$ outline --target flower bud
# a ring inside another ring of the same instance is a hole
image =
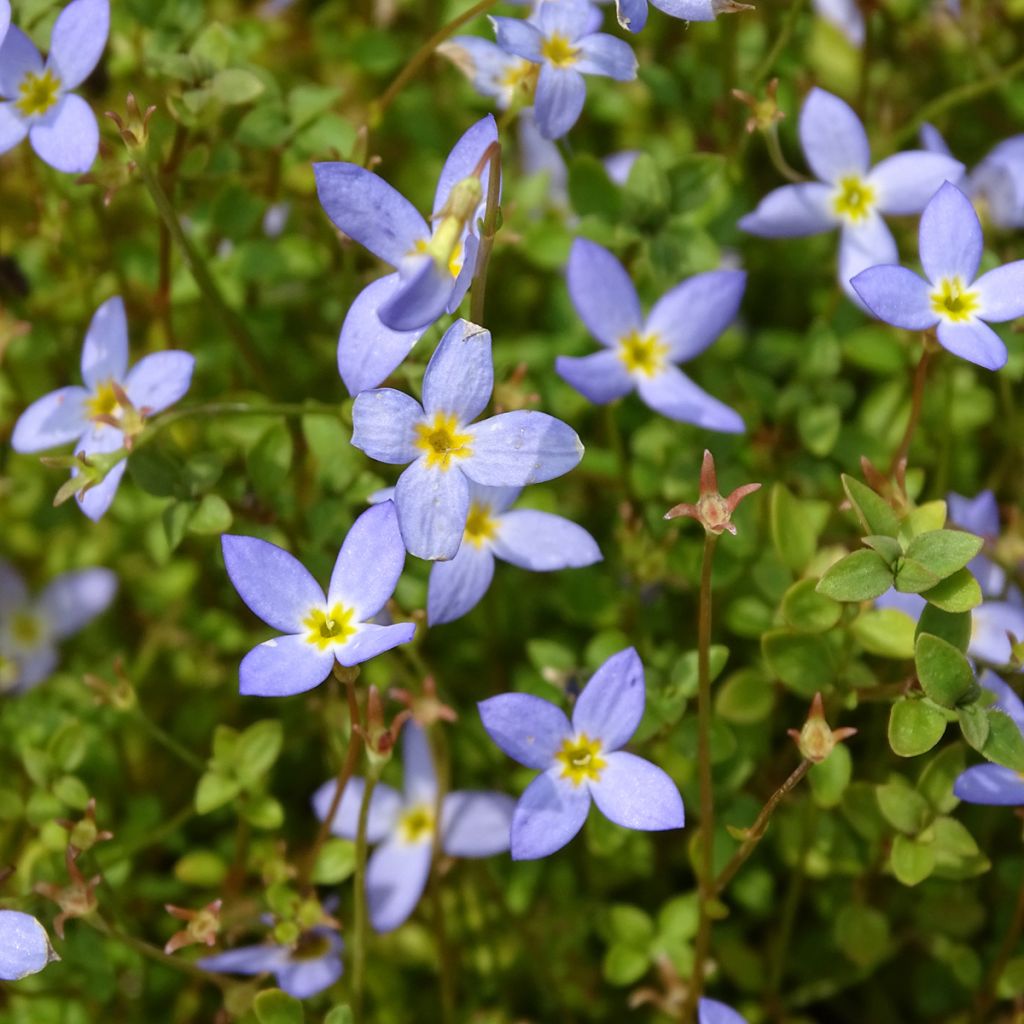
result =
[[[848,727],[832,730],[825,719],[821,694],[817,693],[813,700],[805,723],[801,730],[786,730],[796,743],[801,754],[806,760],[816,764],[822,762],[828,758],[836,744],[856,734],[857,729]]]

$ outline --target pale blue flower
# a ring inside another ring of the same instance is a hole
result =
[[[698,1024],[747,1024],[745,1018],[724,1003],[704,997],[700,999],[698,1005]]]
[[[998,764],[986,763],[970,767],[960,774],[955,783],[953,791],[957,797],[971,803],[1008,806],[1024,806],[1024,778],[1020,773]],[[991,671],[985,671],[979,679],[980,684],[997,698],[992,706],[1008,715],[1024,734],[1024,705],[1014,691],[1001,679]]]
[[[60,959],[52,948],[46,930],[36,918],[18,911],[0,910],[0,981],[16,981],[43,970],[49,963]]]
[[[10,26],[11,16],[10,0],[0,0],[0,45],[1,47]]]
[[[650,4],[669,16],[686,21],[706,22],[714,20],[718,15],[753,9],[751,5],[729,0],[649,0]],[[631,32],[639,32],[646,23],[648,12],[648,0],[615,0],[619,25]]]

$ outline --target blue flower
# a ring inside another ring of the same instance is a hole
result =
[[[558,138],[570,130],[582,111],[586,90],[584,74],[599,75],[622,81],[636,79],[637,61],[628,44],[608,34],[597,32],[591,4],[544,2],[533,17],[526,19],[493,16],[491,20],[495,27],[498,45],[507,52],[539,65],[535,97],[535,112],[538,128],[543,136],[550,139]]]
[[[37,597],[31,599],[24,581],[11,565],[0,559],[0,694],[22,692],[45,680],[57,666],[57,643],[79,631],[109,606],[117,591],[117,578],[111,570],[96,567],[65,573],[54,578]]]
[[[565,846],[581,829],[593,800],[606,818],[626,828],[645,830],[664,830],[684,827],[683,800],[669,776],[654,764],[620,749],[632,737],[643,715],[645,696],[643,667],[634,648],[628,648],[610,657],[595,673],[576,701],[571,722],[558,707],[534,695],[515,693],[499,695],[477,704],[485,728],[499,748],[520,763],[543,772],[526,789],[516,805],[512,822],[511,855],[515,860],[543,858]]]
[[[935,328],[939,342],[952,353],[990,370],[1000,369],[1007,360],[1006,346],[986,322],[1006,322],[1024,315],[1024,259],[1007,264],[976,277],[983,249],[982,227],[969,199],[954,185],[946,181],[934,195],[923,212],[919,228],[919,254],[927,279],[906,268],[889,263],[864,270],[850,282],[872,314],[886,322],[911,331]]]
[[[51,946],[46,930],[36,918],[24,913],[8,910],[0,910],[0,981],[15,981],[43,970],[49,963],[60,959]]]
[[[534,62],[507,52],[494,42],[477,36],[455,36],[438,47],[437,52],[446,57],[468,78],[476,90],[482,95],[495,100],[499,109],[504,110],[509,108],[518,97],[531,102],[536,83],[538,67]]]
[[[95,116],[86,102],[71,90],[82,84],[98,63],[106,44],[109,28],[109,0],[74,0],[62,12],[53,27],[50,52],[46,64],[28,36],[14,26],[0,33],[0,99],[8,101],[0,103],[0,153],[6,152],[28,136],[33,149],[46,163],[65,173],[83,173],[91,167],[98,151],[99,131]],[[4,12],[0,10],[0,29],[3,29]]]
[[[177,402],[188,391],[194,366],[194,356],[181,351],[170,350],[149,354],[128,371],[128,336],[124,304],[118,296],[105,301],[94,314],[86,335],[81,356],[81,374],[86,387],[68,386],[53,392],[32,403],[17,420],[11,440],[12,448],[23,453],[40,451],[75,441],[75,452],[88,455],[111,453],[125,446],[126,435],[139,432],[144,418]],[[95,521],[108,510],[127,464],[122,460],[109,471],[101,482],[76,495],[82,511]]]
[[[698,1005],[698,1024],[747,1024],[746,1020],[737,1012],[722,1002],[706,998],[700,998]]]
[[[766,195],[754,212],[740,219],[738,227],[749,233],[766,237],[794,237],[817,234],[840,226],[839,284],[855,302],[860,302],[849,281],[867,267],[894,262],[898,257],[895,242],[881,215],[918,214],[943,182],[961,176],[964,165],[945,155],[923,151],[900,152],[871,167],[869,146],[864,127],[852,109],[840,98],[814,87],[801,108],[799,134],[804,153],[817,181],[783,186]]]
[[[856,0],[813,0],[813,6],[818,16],[827,21],[839,29],[852,45],[858,48],[862,48],[865,37],[865,25],[864,16]]]
[[[706,22],[713,20],[720,14],[754,9],[751,5],[730,0],[649,0],[653,6],[672,17],[688,21]],[[631,32],[639,32],[646,23],[648,12],[648,0],[616,0],[617,17],[620,25]]]
[[[0,0],[0,46],[2,46],[5,37],[10,26],[11,16],[11,10],[9,0]]]
[[[343,974],[342,954],[343,940],[330,928],[318,927],[305,932],[295,947],[268,943],[241,947],[197,960],[197,967],[213,972],[246,975],[273,973],[281,989],[298,999],[310,998],[334,984]]]
[[[985,489],[973,498],[950,492],[947,496],[948,515],[951,522],[962,529],[982,537],[987,545],[993,544],[998,538],[1001,531],[998,506],[993,491]],[[984,553],[980,553],[968,564],[968,568],[978,581],[983,594],[987,596],[996,596],[1003,593],[1007,582],[1005,570]],[[1020,592],[1013,588],[1018,597]]]
[[[341,547],[331,577],[327,596],[304,566],[285,550],[257,538],[225,534],[221,540],[226,570],[243,601],[264,622],[285,634],[257,645],[240,664],[240,692],[245,695],[286,696],[304,692],[320,684],[331,672],[335,661],[344,666],[354,666],[413,638],[415,624],[378,625],[372,622],[390,598],[403,569],[405,552],[399,532],[394,503],[388,501],[364,512],[354,523]]]
[[[352,444],[377,461],[398,465],[411,463],[398,479],[395,496],[402,537],[409,553],[428,560],[451,559],[459,549],[469,511],[470,481],[487,486],[518,487],[555,478],[573,468],[582,458],[583,444],[570,426],[539,411],[513,411],[474,423],[491,398],[493,379],[490,332],[460,319],[449,328],[431,358],[423,377],[422,404],[393,388],[361,392],[354,401]]]
[[[673,419],[724,432],[743,432],[744,425],[740,415],[696,386],[675,364],[695,357],[712,343],[736,315],[745,286],[745,272],[729,270],[714,271],[690,277],[663,296],[644,319],[636,291],[626,271],[610,252],[593,242],[577,238],[572,247],[567,272],[569,292],[578,314],[606,351],[580,358],[559,356],[555,365],[560,376],[594,403],[604,404],[635,389],[651,409]]]
[[[1024,806],[1024,777],[1019,773],[1001,765],[986,763],[970,767],[960,774],[955,782],[953,792],[960,799],[971,803],[1008,806]],[[1014,691],[1002,679],[987,670],[979,679],[980,684],[994,695],[996,700],[991,706],[1007,714],[1024,734],[1024,705]]]
[[[404,786],[401,793],[386,784],[378,783],[371,794],[367,831],[368,843],[378,845],[367,862],[366,891],[371,924],[377,932],[389,932],[404,923],[418,904],[429,876],[435,836],[438,831],[439,849],[449,857],[480,858],[507,851],[514,800],[502,794],[479,791],[458,791],[446,793],[441,803],[439,825],[437,821],[437,783],[427,739],[421,728],[410,720],[403,729]],[[355,839],[365,782],[357,776],[348,782],[330,828],[333,834],[349,839]],[[325,782],[313,797],[314,811],[324,821],[336,793],[336,780]]]
[[[478,244],[475,227],[480,207],[486,200],[490,172],[483,166],[483,197],[473,210],[460,210],[455,217],[447,212],[456,186],[475,175],[487,149],[497,140],[497,127],[490,114],[468,129],[449,154],[438,182],[431,219],[437,225],[434,229],[400,193],[374,174],[352,163],[321,163],[313,165],[320,203],[335,226],[398,271],[368,285],[350,307],[339,337],[338,368],[344,382],[352,395],[378,385],[398,366],[427,327],[446,311],[454,312],[462,302],[475,273]]]

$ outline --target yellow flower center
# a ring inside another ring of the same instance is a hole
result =
[[[968,321],[980,305],[979,292],[967,290],[958,276],[951,278],[943,278],[938,288],[931,293],[931,304],[934,312],[946,319],[955,322]]]
[[[542,57],[550,63],[558,67],[570,67],[578,61],[579,51],[564,35],[556,33],[544,39],[541,49]]]
[[[95,419],[101,417],[107,419],[111,418],[119,419],[122,411],[112,380],[108,380],[97,386],[93,393],[86,401],[87,413],[90,419]]]
[[[521,90],[527,98],[533,94],[539,72],[539,65],[524,59],[508,68],[501,80],[500,84],[509,94],[510,99],[517,90]]]
[[[606,767],[607,763],[601,755],[601,741],[590,739],[584,732],[575,737],[564,740],[561,748],[556,755],[556,760],[562,763],[562,778],[569,779],[576,788],[585,780],[598,782],[602,770]]]
[[[416,425],[416,446],[427,454],[427,467],[448,470],[453,458],[465,458],[472,454],[469,443],[472,439],[471,433],[460,433],[457,417],[452,414],[436,413],[432,424],[420,423]]]
[[[840,216],[854,224],[862,223],[868,218],[876,198],[874,188],[857,176],[850,176],[841,179],[833,199],[834,210]]]
[[[43,637],[43,626],[37,615],[27,611],[19,611],[13,615],[11,625],[11,635],[14,641],[22,648],[33,649]]]
[[[654,376],[662,370],[669,350],[668,345],[662,342],[657,334],[644,335],[634,330],[619,340],[619,355],[628,371],[642,374],[649,377]]]
[[[481,548],[486,542],[494,538],[497,526],[490,505],[473,500],[468,514],[464,532],[464,540],[477,548]]]
[[[18,662],[13,658],[0,653],[0,694],[13,689],[18,679],[19,675]]]
[[[455,245],[448,260],[448,268],[449,272],[453,278],[457,278],[462,266],[463,258],[463,249],[461,241],[455,243]],[[431,254],[430,243],[427,239],[419,239],[416,243],[413,252],[416,254]]]
[[[318,650],[323,651],[334,645],[343,644],[355,634],[354,610],[336,603],[330,610],[313,609],[302,624],[309,630],[306,636],[307,642],[316,646]]]
[[[402,842],[409,844],[417,844],[424,841],[432,836],[434,829],[434,813],[433,808],[426,804],[420,804],[408,808],[401,815],[398,824],[398,835]]]
[[[44,114],[55,105],[58,100],[61,82],[48,68],[40,74],[29,71],[23,76],[19,86],[19,97],[15,102],[16,107],[25,117]]]
[[[326,955],[330,950],[331,946],[329,938],[325,935],[312,932],[305,932],[300,937],[289,957],[292,962],[299,961],[307,961],[319,959]]]

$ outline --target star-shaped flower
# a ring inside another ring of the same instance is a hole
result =
[[[50,963],[60,959],[51,946],[46,930],[36,918],[21,912],[9,910],[0,910],[0,981],[15,981],[41,971]]]
[[[46,679],[57,666],[57,643],[80,630],[109,606],[117,590],[117,578],[113,572],[104,568],[92,568],[65,573],[54,578],[37,597],[31,598],[23,580],[10,564],[0,560],[0,695],[25,691]]]
[[[440,818],[437,822],[437,782],[426,735],[414,721],[407,722],[403,730],[404,787],[401,793],[386,784],[378,783],[371,794],[367,832],[368,843],[378,845],[367,863],[366,890],[371,923],[377,932],[388,932],[398,927],[412,914],[424,891],[430,871],[435,835],[440,830],[439,847],[448,857],[483,858],[509,849],[509,833],[514,801],[504,794],[478,791],[447,792],[441,803]],[[348,782],[330,828],[333,834],[349,839],[355,839],[365,784],[364,778],[354,777]],[[313,797],[314,809],[321,821],[328,815],[336,789],[336,780],[325,782]]]
[[[413,622],[382,626],[372,622],[392,595],[404,565],[405,550],[399,532],[394,503],[387,501],[366,511],[356,520],[340,548],[326,596],[311,574],[290,553],[261,539],[225,534],[221,540],[227,573],[243,601],[264,622],[285,634],[257,645],[240,664],[240,692],[245,695],[286,696],[304,692],[320,684],[331,673],[334,663],[352,667],[411,639],[416,629]]]
[[[623,827],[644,830],[664,830],[684,827],[683,799],[669,776],[654,764],[621,749],[631,738],[644,714],[645,692],[643,667],[635,650],[630,647],[610,657],[595,673],[576,701],[571,722],[560,708],[536,696],[518,693],[501,694],[477,704],[484,726],[494,742],[517,762],[542,772],[526,789],[516,805],[512,822],[511,855],[514,860],[546,857],[563,847],[580,831],[594,801],[605,816]]]
[[[737,12],[754,9],[752,5],[730,0],[649,0],[653,6],[669,16],[686,21],[704,22],[712,21],[720,14]],[[648,14],[648,0],[616,0],[616,11],[619,24],[625,29],[631,32],[638,32],[645,26]]]
[[[1001,765],[986,763],[967,768],[955,781],[953,792],[960,799],[971,803],[1007,806],[1024,806],[1024,777],[1019,773]],[[996,697],[995,702],[991,706],[1006,713],[1024,734],[1024,704],[1013,690],[993,672],[987,671],[980,676],[979,683]]]
[[[935,329],[940,344],[952,353],[993,371],[1007,363],[1007,349],[1001,338],[988,326],[988,322],[1004,322],[1024,316],[1024,259],[1006,264],[977,277],[984,244],[980,222],[970,200],[954,185],[946,181],[924,208],[919,227],[919,254],[927,279],[906,268],[892,263],[870,267],[854,277],[850,283],[872,313],[885,322],[910,330]]]
[[[29,37],[13,26],[0,36],[0,154],[8,151],[28,136],[33,149],[46,163],[65,173],[83,173],[91,167],[98,151],[99,131],[95,116],[88,104],[71,90],[82,84],[97,65],[106,44],[109,28],[109,0],[73,0],[61,13],[53,27],[50,53],[45,63]],[[5,12],[0,9],[0,30],[3,26]],[[9,22],[9,6],[5,18]]]
[[[74,451],[87,456],[115,452],[142,429],[143,419],[176,403],[188,390],[194,367],[194,357],[186,352],[171,350],[148,354],[128,371],[128,333],[124,306],[120,297],[113,297],[101,305],[92,318],[82,349],[81,372],[85,387],[73,386],[63,387],[33,402],[17,420],[11,440],[12,448],[21,453],[37,452],[75,441]],[[75,495],[83,512],[95,521],[109,509],[127,463],[123,460],[112,467],[101,482]]]
[[[849,280],[868,267],[895,262],[898,257],[895,242],[881,215],[918,214],[944,181],[959,178],[965,167],[948,156],[921,150],[898,153],[871,167],[868,139],[860,119],[843,100],[819,88],[813,88],[801,109],[798,130],[804,153],[817,181],[782,186],[765,196],[755,211],[739,220],[741,230],[764,237],[795,237],[814,234],[840,227],[839,282],[845,293],[858,302]]]
[[[409,553],[428,560],[451,559],[458,551],[466,525],[470,502],[470,481],[487,486],[518,487],[559,477],[582,459],[583,445],[570,426],[541,412],[521,410],[503,413],[474,424],[490,400],[494,382],[490,332],[460,319],[449,328],[431,358],[423,377],[422,404],[393,388],[361,392],[354,401],[352,444],[377,461],[398,465],[412,463],[399,478],[394,496],[402,537]]]
[[[747,279],[743,271],[720,270],[692,276],[664,295],[644,318],[635,288],[624,268],[610,252],[590,240],[578,239],[573,244],[567,270],[569,292],[577,313],[605,350],[582,358],[559,356],[555,367],[560,376],[593,402],[603,404],[635,390],[650,408],[669,418],[724,432],[742,432],[745,425],[737,413],[698,387],[674,364],[694,358],[714,341],[736,315]]]

